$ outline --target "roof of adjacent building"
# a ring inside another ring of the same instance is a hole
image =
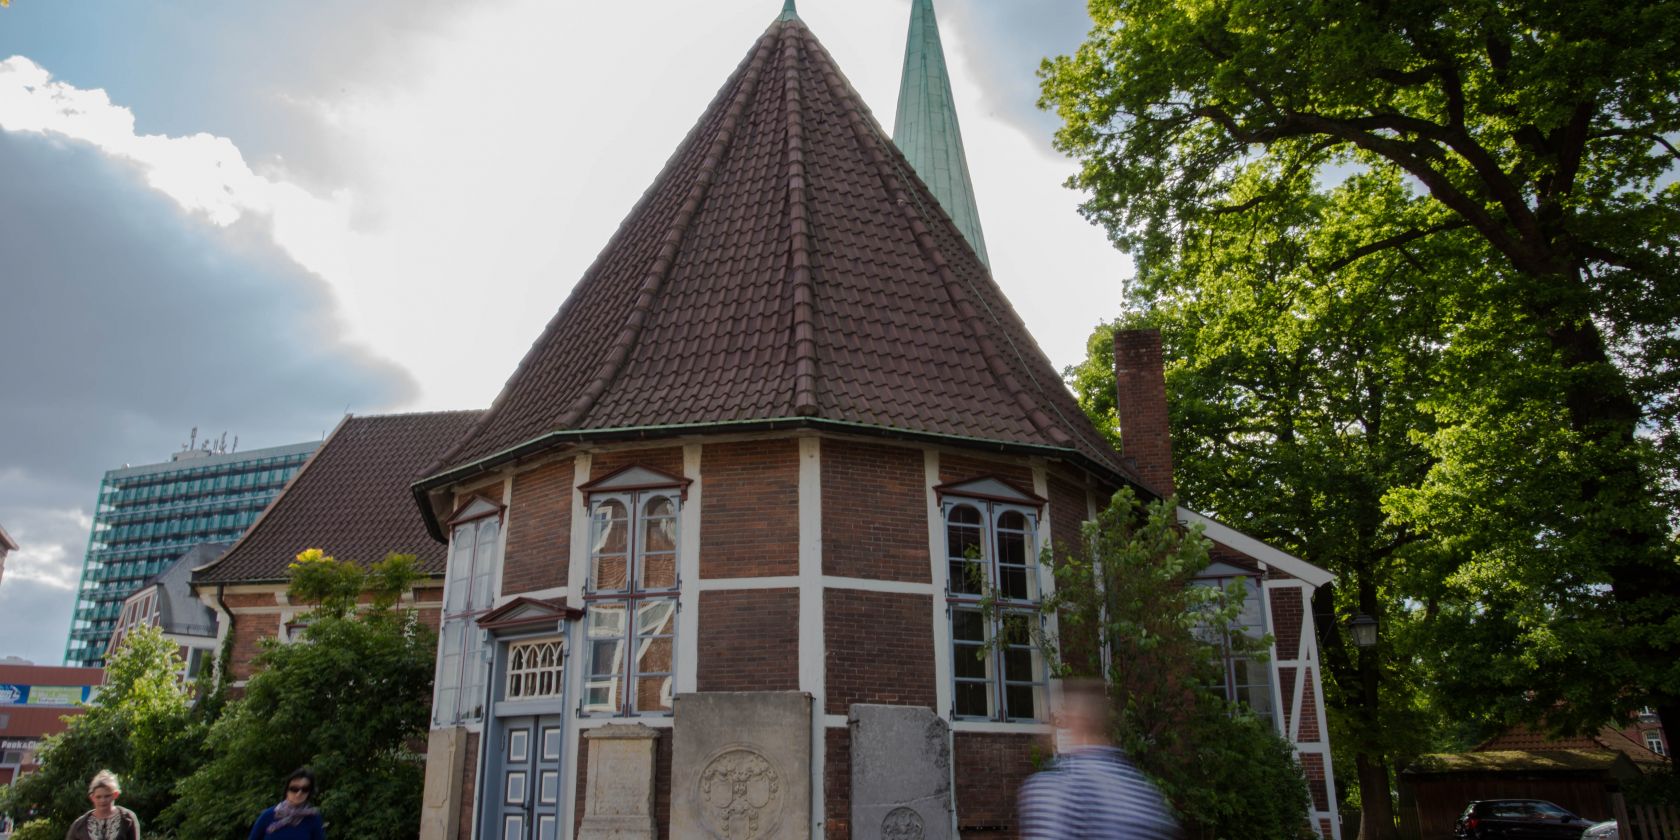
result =
[[[233,452],[215,452],[151,464],[128,466],[110,470],[105,473],[105,480],[112,480],[209,468],[236,467],[247,462],[271,458],[282,458],[308,454],[321,444],[318,440],[291,444]]]
[[[0,525],[0,554],[11,551],[19,550],[19,546],[4,528],[3,525]]]
[[[422,573],[443,574],[446,550],[429,536],[408,488],[480,415],[479,410],[346,417],[241,539],[217,561],[194,572],[195,584],[284,581],[288,565],[304,550],[317,547],[330,556],[366,564],[380,560],[389,552],[415,554]]]
[[[932,0],[913,0],[904,64],[892,139],[971,245],[981,262],[989,265],[981,223],[963,144],[947,67]]]
[[[824,425],[1066,455],[1115,478],[1132,476],[1081,410],[967,241],[798,15],[784,12],[762,35],[536,341],[482,419],[435,466],[421,487],[434,487],[561,441],[599,433],[659,434],[784,424]]]
[[[158,626],[163,633],[198,636],[214,636],[216,632],[216,619],[213,611],[194,596],[190,586],[194,570],[216,562],[233,544],[226,541],[200,544],[185,552],[165,569],[147,580],[126,599],[125,603],[135,600],[154,588],[161,592],[157,602],[159,615]]]
[[[1578,750],[1619,753],[1640,764],[1667,764],[1668,759],[1652,751],[1643,744],[1638,743],[1613,726],[1605,725],[1594,733],[1574,736],[1552,736],[1518,724],[1476,746],[1473,753],[1520,750],[1537,751]]]
[[[1429,754],[1420,756],[1404,770],[1406,774],[1500,772],[1561,772],[1608,771],[1625,758],[1619,753],[1606,750],[1571,749],[1547,750],[1502,750],[1447,754]]]

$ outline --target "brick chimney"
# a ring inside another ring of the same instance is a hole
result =
[[[1121,424],[1122,456],[1150,488],[1164,495],[1172,495],[1175,491],[1169,422],[1160,331],[1153,329],[1140,330],[1120,330],[1115,333],[1114,348],[1117,389],[1117,413]]]

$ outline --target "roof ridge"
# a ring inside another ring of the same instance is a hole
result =
[[[816,393],[816,351],[814,305],[815,294],[811,268],[813,247],[810,235],[808,201],[804,155],[803,114],[798,57],[801,31],[809,32],[804,27],[790,25],[783,28],[782,37],[788,140],[788,171],[790,251],[789,280],[792,289],[793,307],[792,330],[794,361],[793,413],[798,416],[816,416],[819,412]]]
[[[611,382],[617,378],[641,334],[686,234],[716,176],[721,159],[735,139],[741,115],[755,92],[767,62],[771,32],[767,31],[760,39],[742,84],[721,123],[682,204],[665,235],[653,264],[649,268],[629,314],[612,343],[606,358],[589,384],[554,425],[560,428],[573,427],[592,409]],[[770,27],[774,32],[783,22],[779,20]]]
[[[1060,445],[1071,445],[1074,439],[1047,415],[1028,394],[1018,378],[1003,359],[994,341],[978,322],[983,317],[951,270],[947,258],[934,240],[925,220],[911,206],[912,196],[904,186],[904,174],[883,156],[875,140],[892,143],[872,131],[857,109],[856,95],[837,76],[836,65],[824,50],[822,77],[846,113],[847,121],[863,152],[877,170],[877,175],[908,223],[920,249],[936,269],[942,285],[957,311],[964,328],[976,342],[988,371],[1010,396],[1032,425]]]

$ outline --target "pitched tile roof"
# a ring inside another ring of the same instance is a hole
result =
[[[765,31],[536,341],[483,419],[429,471],[431,486],[567,433],[785,420],[828,423],[1065,451],[1117,476],[1130,474],[1083,414],[980,260],[801,19],[783,15]]]
[[[1638,764],[1665,763],[1667,759],[1628,737],[1621,731],[1610,725],[1603,726],[1596,732],[1589,735],[1554,737],[1526,726],[1516,725],[1476,746],[1472,752],[1511,750],[1545,751],[1554,750],[1578,750],[1615,752],[1625,754]]]
[[[421,572],[441,575],[445,567],[445,547],[429,536],[409,488],[412,482],[480,416],[479,410],[346,418],[237,543],[220,560],[193,573],[194,584],[279,581],[286,579],[286,568],[300,551],[315,547],[336,558],[372,563],[393,552],[417,554]]]

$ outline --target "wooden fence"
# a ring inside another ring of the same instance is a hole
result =
[[[1622,794],[1617,793],[1612,796],[1615,816],[1618,826],[1618,840],[1680,840],[1680,809],[1673,806],[1655,806],[1635,804],[1628,804]]]

